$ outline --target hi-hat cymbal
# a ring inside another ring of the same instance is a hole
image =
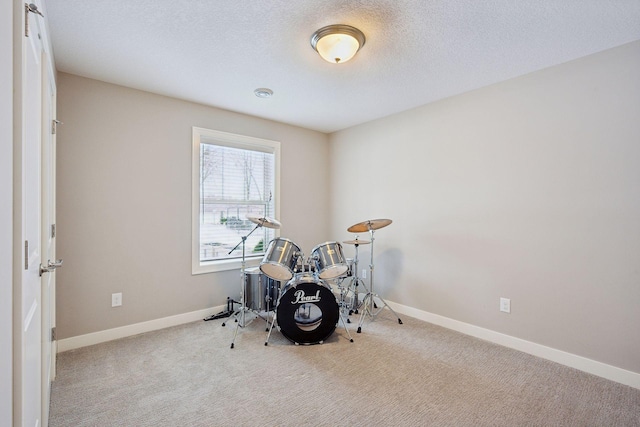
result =
[[[247,219],[254,223],[267,228],[278,229],[280,228],[281,224],[281,223],[274,219],[266,217],[262,217],[247,215]]]
[[[353,245],[363,245],[370,244],[370,241],[366,240],[361,240],[355,239],[357,240],[353,240],[343,241],[343,243]]]
[[[369,220],[358,223],[348,228],[347,231],[356,233],[367,232],[371,230],[376,230],[387,226],[392,223],[392,219],[377,219],[373,220]]]

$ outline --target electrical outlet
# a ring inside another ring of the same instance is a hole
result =
[[[112,307],[122,306],[122,293],[113,293],[112,296]]]
[[[363,268],[362,271],[362,278],[365,279],[366,279],[367,275],[367,270]]]
[[[501,297],[500,300],[500,310],[501,312],[510,313],[510,299]]]

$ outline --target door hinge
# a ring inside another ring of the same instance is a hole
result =
[[[51,328],[51,341],[56,341],[56,327],[52,327],[54,328]]]
[[[29,37],[29,24],[28,26],[29,18],[29,6],[26,2],[25,4],[25,37]]]
[[[29,12],[37,14],[41,16],[41,17],[45,17],[44,16],[38,9],[37,5],[36,5],[32,3],[25,3],[25,37],[29,37],[29,27],[28,22]]]
[[[57,132],[57,126],[58,124],[62,124],[64,123],[56,119],[54,119],[53,118],[52,123],[51,133],[55,135]]]
[[[28,240],[25,240],[24,253],[24,264],[25,270],[28,270],[29,268],[29,255]]]
[[[51,238],[55,238],[56,236],[56,224],[51,224]]]

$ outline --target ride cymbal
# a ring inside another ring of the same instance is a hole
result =
[[[377,219],[373,220],[369,220],[358,223],[348,228],[346,231],[356,233],[367,232],[371,230],[376,230],[387,226],[392,223],[392,219]]]
[[[281,225],[281,223],[274,219],[266,217],[262,217],[247,215],[247,219],[254,223],[267,228],[275,229],[279,229]]]

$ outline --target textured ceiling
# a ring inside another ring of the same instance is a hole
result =
[[[326,132],[335,131],[634,41],[640,39],[640,0],[225,0],[45,0],[56,64],[60,71]],[[310,46],[309,38],[317,28],[338,23],[353,25],[366,33],[366,44],[353,60],[339,65],[324,62]],[[261,86],[274,90],[273,98],[259,99],[252,92]]]

